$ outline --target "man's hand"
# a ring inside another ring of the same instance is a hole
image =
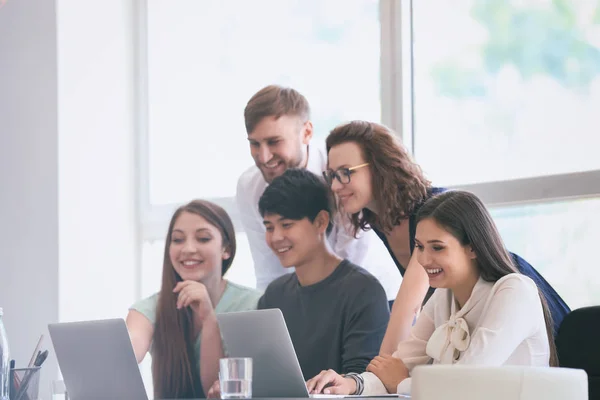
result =
[[[331,370],[323,371],[320,374],[306,382],[307,387],[309,394],[333,394],[348,395],[356,392],[356,382],[351,378],[345,378],[330,369]]]
[[[400,382],[409,377],[409,373],[407,368],[401,360],[390,355],[381,355],[374,358],[367,367],[367,371],[371,372],[377,376],[382,382],[389,393],[397,393],[397,387]]]

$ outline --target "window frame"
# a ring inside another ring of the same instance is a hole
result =
[[[481,198],[484,203],[490,208],[528,204],[540,204],[556,201],[600,197],[600,169],[594,170],[512,179],[480,182],[482,183],[451,185],[447,189],[459,189],[472,192]],[[392,18],[387,29],[393,30],[390,45],[393,50],[395,43],[399,43],[397,52],[391,56],[396,80],[391,80],[390,90],[396,93],[404,93],[404,96],[395,96],[388,94],[390,108],[387,112],[393,112],[398,118],[389,125],[396,130],[411,154],[415,155],[414,104],[415,92],[412,72],[414,64],[413,37],[413,0],[382,0],[381,4],[390,2],[388,11]],[[406,56],[411,58],[404,61],[409,68],[403,68],[403,60]],[[403,127],[398,121],[405,121]],[[404,76],[408,73],[409,77]]]

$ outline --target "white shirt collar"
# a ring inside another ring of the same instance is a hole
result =
[[[312,142],[314,143],[309,143],[307,151],[308,151],[308,157],[306,169],[322,178],[322,172],[326,170],[327,166],[327,155],[325,150],[325,146]]]

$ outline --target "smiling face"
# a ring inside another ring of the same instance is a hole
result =
[[[331,189],[335,193],[340,205],[344,211],[350,214],[358,213],[364,208],[373,207],[373,202],[374,198],[372,189],[371,174],[369,166],[367,166],[350,171],[350,182],[344,184],[333,178],[331,185]],[[361,148],[356,142],[346,142],[332,147],[329,151],[328,156],[328,169],[334,171],[338,171],[343,168],[351,168],[359,166],[367,162],[363,156]]]
[[[201,282],[221,277],[222,262],[230,257],[229,251],[224,248],[222,236],[219,230],[200,215],[188,212],[182,212],[175,222],[171,234],[171,242],[169,246],[169,255],[174,269],[183,280],[191,280]]]
[[[275,178],[281,175],[289,168],[305,167],[307,156],[306,146],[312,136],[312,126],[311,122],[304,122],[299,116],[284,115],[278,118],[272,117],[264,117],[248,135],[251,153],[256,165],[260,170],[265,180],[269,183]]]
[[[324,239],[329,220],[327,212],[321,211],[312,223],[308,217],[298,220],[293,220],[284,218],[277,214],[266,214],[264,217],[264,224],[266,228],[266,242],[284,267],[298,267],[303,265],[318,250],[320,246],[324,246]]]
[[[437,288],[447,288],[455,290],[476,281],[479,276],[476,260],[476,255],[470,246],[464,246],[450,233],[442,227],[432,218],[426,218],[419,222],[416,230],[415,247],[418,262],[426,271],[429,277],[430,286]]]

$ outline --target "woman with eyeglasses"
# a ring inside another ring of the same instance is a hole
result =
[[[381,348],[381,354],[392,354],[400,342],[408,337],[413,321],[423,305],[433,293],[434,289],[429,286],[429,276],[413,254],[415,245],[416,215],[426,200],[446,190],[435,187],[425,177],[419,165],[415,163],[392,131],[383,125],[365,121],[353,121],[339,126],[332,130],[326,140],[328,159],[328,170],[323,173],[336,196],[340,211],[348,215],[356,231],[373,229],[385,245],[403,277],[402,283],[393,305],[390,321]],[[570,310],[564,301],[540,274],[522,258],[512,253],[513,260],[520,272],[532,278],[546,298],[553,318],[555,335],[563,318]]]

